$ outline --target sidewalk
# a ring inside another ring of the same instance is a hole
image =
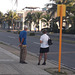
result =
[[[54,61],[51,61],[47,60],[47,65],[39,65],[40,66],[37,65],[38,59],[38,57],[33,54],[28,52],[27,56],[27,60],[26,60],[28,64],[23,64],[19,63],[19,57],[20,51],[17,49],[7,45],[1,44],[0,45],[0,75],[53,75],[53,74],[49,73],[48,74],[49,71],[48,70],[51,69],[50,72],[52,71],[53,68],[53,72],[56,68],[58,72],[58,64],[53,62]],[[68,75],[75,75],[75,73],[73,74],[72,71],[67,69],[67,72],[70,74],[66,74]],[[62,66],[64,69],[64,71],[66,67],[64,66]],[[42,64],[43,61],[41,61],[41,64]],[[54,74],[55,75],[58,75],[58,74]],[[62,75],[62,74],[59,74],[60,75]],[[65,75],[64,73],[63,75],[64,75]]]
[[[51,75],[45,71],[38,67],[37,62],[32,60],[35,60],[35,57],[33,58],[33,56],[32,57],[31,56],[29,57],[29,55],[27,56],[27,59],[29,59],[27,60],[28,64],[21,64],[21,63],[19,63],[19,56],[18,56],[0,47],[0,75],[4,74],[3,75]],[[19,52],[16,51],[15,50],[16,54],[19,53]],[[35,62],[35,64],[31,64]],[[10,48],[13,49],[13,48]],[[28,61],[28,60],[30,60]],[[14,51],[14,50],[13,51]],[[19,55],[19,54],[18,54]],[[32,58],[32,59],[31,59]]]

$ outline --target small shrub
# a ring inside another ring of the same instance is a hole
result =
[[[55,75],[67,75],[67,73],[65,72],[60,72],[56,71],[52,74]]]
[[[35,33],[31,33],[28,35],[32,36],[35,36]]]
[[[7,32],[12,32],[9,30],[7,30]]]
[[[20,31],[18,31],[18,34],[20,34]]]
[[[17,32],[15,31],[12,33],[17,34]]]
[[[66,33],[69,34],[75,34],[75,29],[71,28],[70,28],[66,30]]]

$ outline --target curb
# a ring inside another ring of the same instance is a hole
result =
[[[61,63],[61,66],[71,71],[75,71],[75,69],[71,68],[66,65]],[[13,45],[11,45],[7,43],[0,41],[1,42],[6,45],[10,46],[16,49],[20,50],[19,47],[17,47]],[[47,58],[47,62],[51,63],[55,65],[58,65],[58,62],[53,60],[48,60]],[[29,51],[28,50],[28,54],[29,54],[33,56],[38,58],[39,56],[36,54]]]

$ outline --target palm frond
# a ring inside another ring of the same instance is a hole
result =
[[[18,4],[18,0],[15,1],[16,7]]]
[[[47,22],[47,20],[45,19],[40,20],[43,22]]]

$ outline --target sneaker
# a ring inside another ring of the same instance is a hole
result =
[[[24,61],[23,61],[19,63],[26,64],[28,63]]]
[[[45,61],[42,65],[46,65]]]
[[[40,65],[40,63],[37,64]]]

